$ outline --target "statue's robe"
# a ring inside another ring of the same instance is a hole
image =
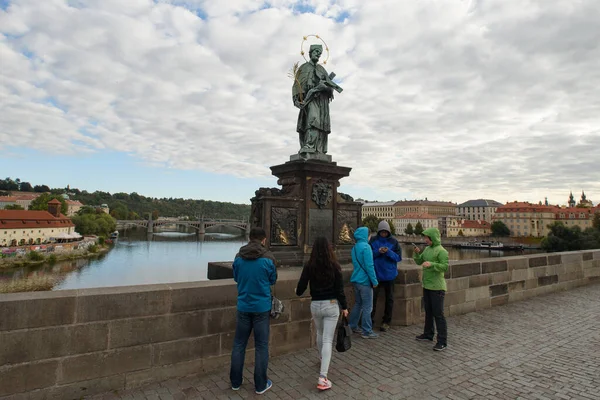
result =
[[[318,129],[321,133],[330,134],[330,122],[329,103],[333,98],[333,93],[332,89],[328,88],[313,95],[311,100],[304,108],[300,109],[297,124],[297,131],[300,135],[301,146],[304,144],[303,137],[310,128]],[[316,65],[309,61],[300,66],[297,73],[297,78],[302,89],[302,98],[305,99],[309,90],[315,87],[322,81],[327,80],[327,72],[323,66],[316,64]],[[293,99],[296,104],[300,99],[300,91],[296,80],[293,86]]]

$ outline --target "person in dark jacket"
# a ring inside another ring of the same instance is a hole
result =
[[[394,286],[395,280],[398,274],[397,265],[402,259],[402,255],[400,246],[397,240],[392,236],[390,227],[388,222],[384,220],[379,223],[377,236],[373,237],[370,242],[373,253],[375,271],[379,285],[374,289],[373,300],[373,309],[371,315],[373,322],[375,318],[377,300],[381,288],[385,289],[385,307],[382,323],[380,330],[384,332],[389,330],[392,316],[394,298]]]
[[[255,346],[255,357],[254,378],[255,390],[257,394],[263,394],[272,387],[272,381],[267,378],[269,351],[268,352],[270,324],[271,296],[270,286],[275,284],[277,277],[275,257],[264,247],[266,240],[266,234],[263,228],[253,228],[249,234],[250,242],[241,248],[233,263],[233,276],[236,283],[238,292],[237,305],[237,321],[231,360],[230,379],[233,390],[239,390],[243,382],[243,372],[246,348],[250,334],[254,330]]]
[[[309,261],[304,267],[296,289],[296,294],[301,297],[309,284],[312,299],[311,304],[311,311],[316,329],[318,350],[321,358],[321,366],[317,386],[318,390],[326,390],[331,388],[332,384],[327,377],[329,367],[331,359],[334,336],[341,308],[344,318],[348,316],[347,304],[345,296],[341,268],[336,259],[335,254],[328,240],[324,237],[319,237],[314,242]]]

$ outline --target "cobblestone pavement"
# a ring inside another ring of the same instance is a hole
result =
[[[127,392],[99,395],[92,399],[139,399],[156,400],[179,399],[233,399],[261,397],[269,399],[315,399],[319,398],[354,399],[600,399],[600,284],[568,291],[549,295],[469,314],[448,318],[449,346],[444,352],[434,352],[430,343],[417,342],[414,337],[422,331],[420,326],[394,328],[375,340],[366,340],[354,335],[353,348],[347,353],[334,353],[329,376],[334,385],[332,390],[319,393],[315,386],[319,368],[317,352],[313,349],[271,359],[269,375],[274,383],[273,389],[262,396],[256,396],[253,391],[251,366],[245,370],[245,383],[238,392],[231,391],[227,369],[212,374],[185,377]]]

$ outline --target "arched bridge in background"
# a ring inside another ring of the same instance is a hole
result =
[[[146,228],[149,233],[152,233],[155,227],[172,225],[190,227],[196,229],[199,234],[205,234],[207,228],[215,226],[231,226],[239,229],[245,233],[249,233],[250,226],[249,221],[232,219],[205,219],[194,221],[163,220],[160,219],[156,220],[117,220],[117,229],[123,229],[134,226]]]

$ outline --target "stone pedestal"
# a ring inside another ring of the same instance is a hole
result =
[[[271,167],[272,173],[279,178],[278,183],[283,188],[260,188],[252,200],[251,226],[265,228],[267,235],[267,245],[283,266],[300,266],[308,260],[314,240],[320,236],[324,236],[334,244],[340,262],[348,262],[351,248],[354,242],[353,232],[361,223],[361,204],[355,201],[349,196],[338,192],[340,178],[349,176],[351,168],[339,166],[334,162],[300,159]]]

